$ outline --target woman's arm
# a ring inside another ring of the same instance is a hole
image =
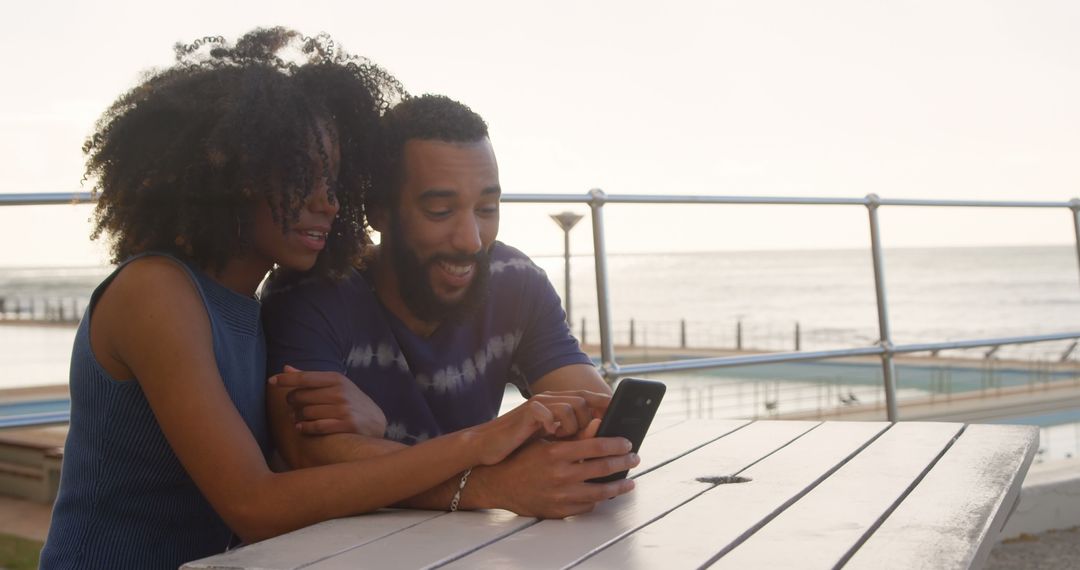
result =
[[[508,509],[520,515],[548,518],[561,518],[589,511],[598,503],[633,489],[632,480],[620,480],[607,483],[591,483],[586,481],[637,466],[638,458],[628,455],[622,438],[593,438],[600,420],[593,418],[608,405],[611,396],[584,391],[569,391],[542,394],[530,398],[548,408],[559,423],[558,436],[577,436],[577,441],[535,441],[527,444],[497,465],[476,467],[473,471],[459,507],[463,509],[494,508]],[[329,415],[344,416],[364,413],[355,409],[345,413],[340,409],[363,394],[348,378],[334,372],[287,371],[271,377],[267,393],[268,410],[277,448],[292,467],[311,467],[367,458],[390,453],[405,447],[398,442],[351,433],[324,434],[320,423]],[[461,479],[456,475],[441,484],[394,505],[426,509],[447,509]]]
[[[167,259],[151,258],[135,261],[117,275],[95,307],[91,329],[94,352],[127,369],[140,384],[158,422],[176,455],[206,498],[234,532],[250,543],[328,519],[369,511],[400,501],[438,484],[473,465],[497,463],[540,429],[555,430],[552,416],[543,405],[526,406],[496,422],[445,436],[413,447],[365,460],[277,474],[270,471],[254,438],[230,400],[216,367],[208,317],[193,283],[181,268]]]

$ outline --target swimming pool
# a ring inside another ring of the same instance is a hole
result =
[[[66,398],[59,398],[57,399],[34,400],[7,402],[0,402],[0,417],[34,414],[58,412],[68,412],[70,409],[70,400]]]

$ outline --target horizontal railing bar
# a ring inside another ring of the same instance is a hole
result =
[[[608,203],[643,204],[728,204],[773,205],[866,205],[866,198],[793,197],[744,196],[680,195],[607,195],[604,201]]]
[[[62,412],[50,412],[4,416],[0,416],[0,429],[7,428],[31,427],[44,425],[68,423],[70,419],[70,411],[64,411]]]
[[[766,353],[750,355],[689,359],[619,366],[616,373],[620,376],[658,372],[683,371],[774,363],[806,361],[863,356],[878,356],[885,353],[885,349],[879,346],[807,352]],[[1076,339],[1080,337],[1080,332],[968,340],[933,343],[923,343],[894,346],[889,352],[894,353],[909,353],[929,351],[985,347]]]
[[[868,198],[789,197],[704,195],[650,195],[608,194],[601,200],[605,203],[645,204],[701,204],[705,203],[720,204],[778,205],[854,205],[867,206],[872,201]],[[897,199],[877,198],[876,204],[882,206],[973,207],[1036,208],[1070,208],[1074,206],[1073,202],[1032,201],[954,200],[909,199]],[[502,202],[519,203],[589,203],[595,198],[586,194],[505,194],[501,197]]]
[[[792,362],[861,356],[876,356],[884,353],[884,349],[879,346],[857,348],[807,352],[766,353],[761,354],[690,359],[619,366],[616,373],[620,376],[626,376],[645,373],[697,370],[709,368],[721,368],[738,366],[786,362]]]
[[[779,205],[869,205],[868,198],[791,197],[702,195],[649,195],[613,194],[604,196],[601,201],[605,203],[644,204],[710,204]],[[1072,208],[1073,202],[1024,201],[955,200],[893,199],[881,198],[876,201],[879,206],[973,207],[1030,208]],[[94,202],[93,198],[89,192],[71,193],[24,193],[0,194],[0,206],[68,204]],[[501,201],[508,203],[574,203],[587,204],[597,199],[588,194],[511,193],[502,195]]]
[[[882,346],[802,352],[770,353],[723,357],[690,359],[619,366],[616,373],[620,376],[629,376],[649,373],[683,371],[778,363],[807,361],[864,356],[879,356],[886,352]],[[943,350],[973,348],[1067,340],[1080,339],[1080,331],[1042,335],[994,338],[944,342],[911,344],[894,346],[890,353],[910,353]],[[70,415],[68,411],[6,416],[0,417],[0,429],[68,423]]]
[[[16,193],[12,194],[0,193],[0,206],[50,205],[56,205],[86,203],[94,202],[94,200],[89,192],[80,192],[78,193]]]
[[[1069,208],[1073,206],[1070,202],[1030,201],[1006,201],[966,200],[937,200],[915,199],[890,199],[882,198],[877,202],[882,206],[915,206],[938,207],[993,207],[1016,208]]]
[[[894,346],[892,353],[909,353],[929,351],[1000,346],[1019,344],[1028,344],[1042,342],[1065,340],[1071,340],[1080,338],[1080,332],[1071,332],[1042,335],[967,340],[944,342],[911,344]]]

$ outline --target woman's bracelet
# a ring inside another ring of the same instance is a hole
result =
[[[472,468],[468,468],[464,473],[461,478],[458,488],[451,501],[449,511],[454,512],[458,510],[462,492],[466,485],[469,475],[471,474]]]

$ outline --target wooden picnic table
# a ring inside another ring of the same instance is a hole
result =
[[[563,520],[538,520],[498,510],[454,513],[414,510],[390,510],[330,521],[185,565],[185,569],[227,568],[304,569],[445,567],[450,568],[840,568],[980,568],[1018,499],[1020,486],[1038,446],[1038,429],[1033,427],[921,422],[859,422],[688,420],[654,427],[641,449],[642,464],[631,473],[637,484],[634,492],[599,505],[593,512]]]

